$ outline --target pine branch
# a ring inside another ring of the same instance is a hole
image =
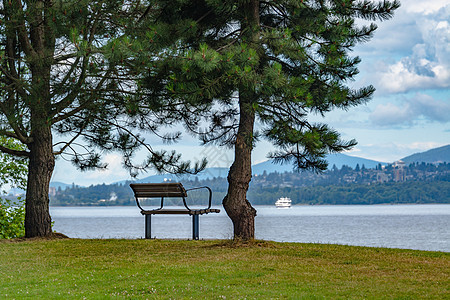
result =
[[[1,152],[15,156],[22,157],[29,157],[30,153],[26,151],[16,150],[5,147],[2,145],[0,145],[0,152]]]
[[[82,125],[78,133],[76,133],[74,137],[68,142],[60,142],[53,145],[53,148],[62,143],[64,144],[59,151],[55,152],[54,153],[55,156],[60,155],[69,147],[74,143],[76,139],[80,137],[83,131],[87,126],[88,125],[86,121],[83,126]]]
[[[24,9],[22,5],[22,1],[18,0],[12,0],[13,5],[10,9],[17,11],[15,12],[20,12],[20,17],[14,20],[10,19],[7,23],[10,23],[12,27],[17,29],[17,35],[24,52],[27,56],[32,57],[36,55],[36,53],[32,46],[31,42],[29,39],[26,25],[25,24]],[[12,15],[9,9],[5,9],[7,17],[11,17]]]

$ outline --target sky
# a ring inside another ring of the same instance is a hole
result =
[[[377,90],[369,103],[345,111],[332,111],[323,118],[315,117],[316,121],[323,121],[341,133],[343,139],[356,139],[359,144],[346,154],[389,163],[415,153],[450,144],[450,0],[403,0],[393,19],[377,23],[378,29],[370,42],[356,46],[352,54],[360,57],[362,61],[359,66],[360,73],[351,85],[357,87],[373,84]],[[110,153],[104,156],[104,160],[109,166],[107,170],[79,172],[68,162],[58,159],[52,180],[66,183],[87,186],[93,184],[110,183],[131,178],[122,167],[119,154]],[[215,147],[202,147],[194,137],[186,135],[178,144],[167,146],[154,139],[155,148],[173,149],[182,154],[184,159],[194,161],[207,157],[209,161],[209,167],[229,167],[233,159],[233,151]],[[267,154],[274,149],[268,142],[261,141],[257,144],[253,154],[253,164],[267,160]],[[155,173],[151,172],[138,176],[142,178]]]

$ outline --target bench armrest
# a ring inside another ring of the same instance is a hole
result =
[[[146,211],[145,209],[141,207],[138,197],[135,197],[135,200],[138,207],[141,211]],[[164,197],[161,197],[161,200],[160,207],[158,208],[152,210],[159,210],[163,209],[163,205]]]
[[[187,189],[186,188],[186,192],[194,190],[203,189],[207,189],[209,193],[209,197],[207,210],[211,208],[212,198],[212,191],[209,187],[205,186],[201,186],[203,187],[198,187]],[[184,198],[183,197],[183,201],[185,206],[188,210],[191,210],[187,205]]]

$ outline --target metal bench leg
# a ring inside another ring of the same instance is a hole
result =
[[[151,214],[146,214],[145,217],[145,239],[151,239]]]
[[[199,240],[199,215],[192,215],[193,219],[193,240]]]

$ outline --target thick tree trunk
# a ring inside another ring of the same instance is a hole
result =
[[[33,142],[29,145],[30,153],[28,177],[26,196],[25,231],[25,237],[37,237],[48,236],[52,234],[51,219],[49,212],[49,187],[50,181],[55,165],[55,159],[53,154],[51,128],[44,127],[39,130],[34,131],[32,136]]]
[[[240,115],[239,126],[235,144],[235,157],[227,178],[229,186],[227,194],[223,200],[223,205],[228,215],[232,221],[234,229],[234,239],[251,240],[255,238],[255,223],[256,211],[251,205],[246,196],[252,176],[251,161],[251,154],[253,147],[254,140],[253,140],[255,117],[255,112],[253,104],[257,97],[252,87],[247,83],[239,88],[239,101]],[[256,46],[258,49],[260,20],[259,15],[259,0],[250,0],[242,7],[245,17],[241,21],[242,31],[245,38],[250,43],[250,47]]]
[[[36,1],[34,4],[33,16],[31,18],[30,33],[31,49],[29,54],[30,60],[29,64],[32,76],[32,81],[33,91],[29,97],[30,104],[31,142],[27,145],[30,153],[29,160],[26,198],[25,221],[25,237],[36,237],[49,236],[52,234],[51,219],[49,212],[49,186],[55,165],[55,158],[53,152],[53,144],[51,126],[52,109],[51,102],[50,82],[51,78],[51,68],[53,61],[55,38],[53,31],[48,25],[49,17],[47,13],[52,2]]]
[[[240,119],[238,132],[235,145],[235,158],[227,177],[229,185],[227,194],[223,200],[223,205],[228,215],[232,221],[234,229],[234,239],[250,240],[255,238],[255,221],[256,211],[251,205],[246,196],[251,178],[252,174],[251,163],[251,156],[253,140],[253,133],[255,117],[255,113],[250,100],[241,94],[240,97]]]
[[[53,146],[51,126],[51,120],[53,112],[51,101],[50,77],[56,41],[52,26],[50,26],[52,1],[35,1],[30,4],[30,10],[29,42],[24,36],[21,40],[22,48],[27,49],[26,53],[29,58],[29,65],[32,76],[32,82],[33,90],[29,97],[31,131],[30,134],[31,142],[27,144],[29,152],[28,178],[26,196],[25,223],[25,237],[40,237],[52,235],[51,220],[49,209],[49,186],[55,165],[55,158],[53,152]]]

